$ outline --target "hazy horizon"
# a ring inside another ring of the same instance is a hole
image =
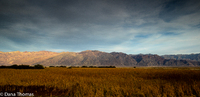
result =
[[[46,0],[41,1],[39,0],[0,0],[0,51],[6,52],[17,51],[41,51],[43,50],[57,52],[79,52],[87,50],[97,50],[105,52],[122,52],[128,54],[159,54],[157,55],[185,54],[200,53],[199,49],[200,47],[200,0],[121,0],[66,0],[68,1]]]

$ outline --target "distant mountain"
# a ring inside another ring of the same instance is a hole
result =
[[[142,66],[163,66],[164,64],[165,59],[157,55],[131,55],[133,59],[134,58],[137,62],[137,65]]]
[[[134,59],[130,56],[126,54],[118,53],[108,53],[99,51],[95,51],[87,50],[88,51],[83,51],[79,53],[69,52],[63,53],[59,55],[49,58],[49,59],[38,62],[35,64],[42,64],[46,66],[51,65],[58,65],[75,66],[90,66],[94,65],[97,66],[101,66],[106,65],[106,66],[110,65],[115,66],[133,66],[137,64],[136,60]]]
[[[32,52],[25,52],[15,51],[13,52],[0,52],[0,65],[6,65],[21,64],[30,64],[30,65],[40,61],[42,61],[55,56],[59,55],[59,53],[46,51]]]
[[[185,54],[171,55],[163,55],[162,57],[166,59],[170,59],[183,60],[189,60],[200,61],[200,53],[198,54]]]
[[[166,59],[160,56],[156,55],[132,55],[133,58],[137,60],[138,63],[136,64],[139,66],[200,66],[200,62],[199,61],[187,60],[182,60],[170,59]]]
[[[103,52],[95,50],[87,50],[78,53],[76,52],[62,52],[60,53],[47,51],[31,52],[22,52],[18,51],[12,52],[0,52],[0,65],[5,65],[22,64],[33,65],[37,64],[41,64],[45,66],[61,66],[59,65],[66,66],[121,66],[119,67],[128,66],[200,66],[200,62],[199,61],[189,60],[166,59],[162,56],[147,54],[149,55],[141,55],[143,54],[135,55],[128,55],[124,53],[120,52],[113,52],[111,53]]]

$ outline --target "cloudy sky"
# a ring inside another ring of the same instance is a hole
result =
[[[166,54],[181,54],[200,53],[200,0],[0,0],[0,51],[6,52],[13,51],[39,51],[43,50],[61,52],[63,51],[78,52],[86,50],[98,50],[108,52],[123,52],[129,54],[137,54],[141,53],[146,54],[157,54],[161,55]]]

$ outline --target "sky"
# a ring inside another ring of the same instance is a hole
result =
[[[123,52],[129,54],[156,54],[160,55],[169,54],[181,54],[200,53],[200,0],[0,0],[0,51],[6,52],[15,51],[39,51],[44,50],[58,52],[78,52],[86,50],[97,50],[107,52]]]

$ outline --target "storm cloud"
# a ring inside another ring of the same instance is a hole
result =
[[[130,54],[148,53],[161,54],[174,54],[199,53],[200,43],[200,0],[41,0],[0,0],[0,51],[37,51],[44,50],[61,52],[62,51],[70,51],[77,52],[85,50],[98,50],[108,52],[122,52]]]

